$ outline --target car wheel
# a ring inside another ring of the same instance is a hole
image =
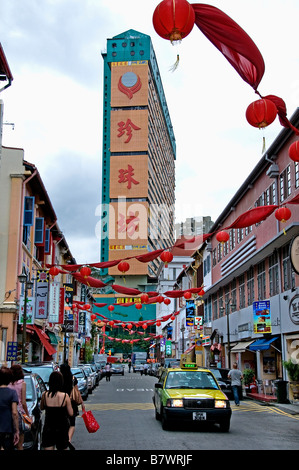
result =
[[[230,428],[230,419],[228,420],[226,420],[219,423],[220,427],[220,430],[223,432],[228,432]]]
[[[164,409],[161,410],[161,415],[162,429],[165,430],[169,430],[170,428],[169,422],[166,417],[166,415],[164,411]]]

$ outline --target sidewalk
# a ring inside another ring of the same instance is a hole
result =
[[[246,395],[245,394],[244,398],[248,398],[256,401],[261,403],[268,404],[274,406],[291,414],[299,414],[299,402],[289,403],[278,403],[277,401],[277,397],[270,395],[255,393],[250,393]]]

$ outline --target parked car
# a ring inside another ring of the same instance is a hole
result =
[[[100,371],[100,379],[104,377],[106,372],[105,367],[106,367],[106,363],[105,361],[101,361],[96,363],[95,363],[98,368]]]
[[[53,371],[59,370],[59,366],[56,363],[52,362],[33,362],[29,363],[22,364],[22,367],[24,372],[32,372],[37,374],[41,377],[45,384],[48,390],[49,378],[50,376]]]
[[[82,368],[86,374],[87,378],[88,392],[90,395],[95,387],[95,375],[90,367],[86,365],[80,364],[78,367]]]
[[[24,378],[26,385],[26,401],[28,409],[29,415],[32,416],[33,420],[30,430],[26,430],[24,434],[24,442],[23,446],[24,450],[41,450],[42,431],[44,422],[45,412],[40,409],[40,404],[42,395],[47,389],[45,383],[39,375],[35,373],[28,373],[24,372]]]
[[[124,375],[124,365],[122,364],[117,363],[113,363],[112,365],[111,363],[111,370],[110,368],[111,374],[119,374]]]
[[[151,363],[149,367],[148,372],[149,375],[157,377],[157,372],[160,366],[160,363]]]
[[[83,368],[79,367],[70,368],[73,375],[77,379],[78,383],[78,388],[82,397],[83,401],[87,400],[88,396],[88,391],[87,376]]]
[[[212,372],[220,386],[222,391],[229,397],[227,398],[233,399],[233,393],[231,384],[231,380],[228,377],[228,375],[229,369],[221,368],[210,367],[209,370]]]
[[[98,385],[100,380],[100,375],[97,365],[94,363],[90,363],[86,364],[86,365],[90,366],[95,375],[95,384]]]

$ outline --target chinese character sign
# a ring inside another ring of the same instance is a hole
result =
[[[17,360],[17,356],[18,344],[17,342],[13,342],[9,341],[7,344],[7,352],[6,361],[15,361]]]
[[[46,319],[48,316],[48,299],[49,277],[47,271],[38,271],[37,274],[36,294],[36,298],[35,319]]]
[[[271,322],[270,305],[270,301],[259,301],[253,303],[253,315],[254,333],[272,333]]]
[[[127,169],[119,169],[119,172],[118,183],[126,183],[127,185],[127,189],[131,189],[132,185],[132,184],[136,185],[140,184],[138,183],[140,182],[133,178],[134,174],[134,168],[130,165],[128,165]]]

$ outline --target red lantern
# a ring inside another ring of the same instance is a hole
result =
[[[162,303],[164,299],[163,296],[159,295],[158,297],[157,295],[157,302]]]
[[[160,255],[160,259],[164,262],[166,268],[169,265],[167,264],[173,260],[173,254],[167,251],[165,251]]]
[[[284,223],[291,217],[291,210],[286,207],[281,207],[275,211],[275,215],[276,219]]]
[[[175,315],[173,315],[169,318],[171,318],[171,320],[175,320]]]
[[[92,307],[88,304],[84,304],[86,305],[83,305],[82,309],[84,310],[88,310]]]
[[[229,239],[229,235],[228,233],[224,231],[221,231],[217,233],[216,236],[217,241],[220,241],[218,242],[224,243],[228,241]]]
[[[114,321],[109,321],[108,323],[112,328],[114,325]]]
[[[133,326],[131,323],[129,323],[126,325],[129,330],[131,330]]]
[[[128,271],[130,267],[129,263],[128,263],[124,261],[123,261],[118,264],[118,270],[124,274],[125,274],[127,270]]]
[[[113,305],[109,305],[108,308],[108,309],[111,313],[114,309],[114,306]]]
[[[188,300],[192,297],[192,293],[188,291],[184,293],[184,297],[187,301]]]
[[[180,41],[192,31],[195,21],[195,14],[192,6],[188,2],[187,0],[163,0],[156,8],[153,15],[153,25],[155,30],[159,36],[172,42],[176,41]]]
[[[156,323],[157,326],[161,326],[161,321],[158,320]]]
[[[294,144],[293,142],[289,148],[289,156],[293,161],[298,162],[299,162],[299,141],[295,141]]]
[[[148,325],[145,323],[143,323],[142,326],[143,329],[147,329]]]
[[[165,298],[164,300],[164,304],[169,305],[171,302],[172,301],[168,298]]]
[[[91,319],[93,322],[96,318],[96,315],[94,314],[91,315]]]
[[[87,278],[91,273],[91,269],[87,266],[85,266],[80,269],[80,274],[85,278]]]
[[[273,101],[264,98],[251,103],[248,107],[246,111],[246,118],[249,124],[253,126],[253,127],[262,128],[266,127],[272,123],[275,119],[277,115],[277,108]]]
[[[140,298],[142,303],[147,303],[149,298],[148,294],[144,293],[142,294],[141,294]]]
[[[60,272],[59,268],[58,268],[54,266],[55,267],[51,267],[49,270],[49,274],[54,277],[60,273]]]
[[[141,303],[137,303],[135,306],[137,310],[138,308],[138,310],[142,309],[142,307]]]

